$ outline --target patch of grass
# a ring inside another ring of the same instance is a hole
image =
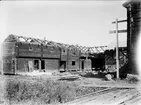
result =
[[[31,78],[26,80],[27,79],[18,79],[19,77],[18,78],[12,79],[8,79],[6,85],[5,90],[6,88],[5,96],[6,100],[11,104],[19,103],[23,102],[31,102],[33,103],[29,105],[33,105],[37,103],[47,104],[62,103],[63,103],[74,100],[77,97],[94,92],[98,90],[102,89],[104,88],[96,87],[84,87],[76,85],[77,84],[70,83],[63,81],[55,81],[47,79],[45,79],[39,78],[35,80],[37,81],[32,81],[36,79],[32,78],[31,80]]]

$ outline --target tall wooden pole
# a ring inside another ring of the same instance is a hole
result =
[[[119,53],[118,48],[119,46],[118,33],[123,33],[128,31],[126,30],[118,30],[118,23],[126,22],[128,20],[119,20],[119,22],[117,18],[116,21],[112,22],[112,24],[116,24],[116,30],[110,31],[110,34],[116,33],[116,77],[119,78]]]
[[[116,77],[119,78],[119,56],[118,49],[119,45],[118,38],[118,19],[116,19],[116,64],[117,72],[116,70],[117,74],[116,72]]]

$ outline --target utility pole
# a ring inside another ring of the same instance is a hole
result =
[[[119,54],[118,49],[119,45],[118,36],[118,19],[116,19],[116,68],[117,74],[116,72],[116,77],[119,78]]]
[[[119,52],[118,47],[119,49],[119,44],[118,33],[125,33],[128,31],[126,30],[118,30],[118,23],[127,22],[127,20],[119,20],[119,22],[117,18],[116,21],[112,22],[112,24],[116,24],[116,30],[110,31],[109,33],[111,34],[116,33],[116,76],[118,80],[119,76]]]

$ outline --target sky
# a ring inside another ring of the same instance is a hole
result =
[[[122,0],[112,1],[113,0],[88,1],[83,0],[73,1],[70,0],[66,1],[1,1],[0,4],[0,44],[3,42],[6,37],[10,34],[14,34],[16,35],[30,37],[43,39],[46,37],[47,40],[52,41],[59,42],[67,44],[76,44],[84,46],[103,46],[107,45],[111,46],[115,45],[116,41],[116,35],[114,34],[109,34],[110,29],[111,30],[115,30],[116,27],[115,24],[111,24],[111,22],[115,21],[116,18],[120,20],[124,20],[127,19],[126,12],[126,8],[122,7],[123,2]],[[126,41],[126,33],[121,33],[123,34],[119,34],[119,41]],[[120,23],[119,25],[119,29],[126,29],[126,23]]]

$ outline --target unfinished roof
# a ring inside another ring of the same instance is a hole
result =
[[[49,41],[45,39],[43,40],[37,38],[33,38],[29,37],[19,36],[11,34],[11,35],[8,36],[5,40],[5,42],[21,42],[35,44],[45,45],[45,46],[49,45],[57,47],[64,49],[74,49],[79,50],[83,53],[91,53],[89,54],[96,53],[103,53],[106,49],[107,46],[101,46],[89,47],[77,45],[72,45],[61,43],[56,42],[52,41]]]

